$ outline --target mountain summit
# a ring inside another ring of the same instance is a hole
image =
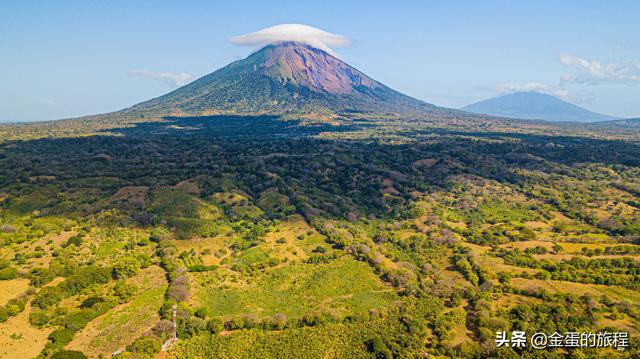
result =
[[[439,108],[393,90],[373,79],[323,50],[297,42],[283,42],[276,44],[268,45],[244,59],[231,64],[160,97],[136,105],[126,110],[133,113],[176,114],[197,115],[228,112],[281,114],[361,112],[413,114],[430,112]]]
[[[541,93],[532,91],[528,92],[517,92],[475,103],[462,108],[461,110],[482,114],[505,117],[523,119],[555,121],[590,122],[613,120],[614,117],[593,112],[562,100],[553,96]]]

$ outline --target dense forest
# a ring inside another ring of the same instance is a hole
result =
[[[98,119],[0,127],[0,357],[78,358],[93,357],[143,358],[159,356],[181,358],[316,358],[518,357],[629,358],[640,356],[640,135],[634,127],[617,128],[483,120],[442,123],[435,121],[376,120],[355,115],[319,122],[264,116],[171,117],[158,120],[139,118],[116,122]],[[496,346],[496,331],[546,332],[627,332],[630,339],[627,348],[545,348]],[[173,334],[175,318],[178,342],[163,346]]]

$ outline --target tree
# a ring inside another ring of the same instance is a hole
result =
[[[116,279],[125,279],[135,275],[139,269],[140,265],[139,261],[134,258],[129,257],[125,257],[120,260],[113,268],[113,277]]]
[[[157,336],[165,340],[172,336],[174,329],[174,325],[172,321],[170,320],[164,319],[160,321],[150,330]]]
[[[37,267],[30,270],[27,276],[30,280],[30,284],[36,287],[41,287],[46,284],[53,280],[54,276],[53,272],[46,268]]]
[[[207,326],[207,330],[212,334],[217,334],[224,330],[224,323],[221,319],[217,318],[213,318],[208,320],[206,326]]]
[[[127,346],[127,350],[136,353],[144,354],[150,357],[152,357],[162,349],[161,338],[151,335],[147,335],[141,337],[137,339],[131,344]]]
[[[201,334],[207,331],[207,326],[205,321],[199,318],[189,317],[179,319],[177,325],[178,336],[181,338],[189,338],[196,335]]]
[[[381,337],[377,336],[370,340],[367,344],[369,351],[375,355],[376,359],[392,359],[393,357],[391,350],[387,346]]]
[[[125,303],[129,301],[136,293],[138,289],[137,286],[131,283],[127,283],[123,281],[118,281],[114,287],[114,293],[118,298],[119,303]]]
[[[48,337],[48,338],[51,342],[55,344],[62,345],[62,346],[68,343],[72,340],[75,333],[74,331],[69,329],[64,328],[62,329],[58,329],[52,332]]]

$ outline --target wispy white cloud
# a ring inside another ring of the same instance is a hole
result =
[[[597,60],[590,60],[566,54],[562,54],[559,58],[560,62],[570,71],[560,79],[564,82],[571,82],[587,84],[615,83],[632,84],[640,83],[640,62],[632,62],[628,61],[622,62],[610,62],[604,63]]]
[[[304,43],[333,54],[332,48],[342,48],[351,46],[351,40],[345,36],[328,32],[311,26],[300,24],[281,24],[247,34],[233,37],[229,41],[235,44],[243,46],[260,47],[267,45],[281,42],[292,41]]]
[[[128,71],[128,76],[141,77],[148,78],[157,80],[162,82],[172,87],[185,85],[186,84],[193,80],[193,76],[188,73],[180,73],[160,72],[156,72],[145,70],[132,70]]]
[[[494,87],[493,91],[499,92],[501,94],[505,94],[519,92],[525,92],[532,91],[549,94],[563,99],[568,99],[570,94],[568,90],[545,84],[536,82],[528,82],[524,83],[506,83],[500,84]]]

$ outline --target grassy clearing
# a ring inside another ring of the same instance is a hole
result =
[[[158,215],[167,218],[168,227],[172,230],[179,239],[187,239],[195,237],[206,237],[217,234],[218,230],[217,226],[214,220],[220,217],[222,213],[218,207],[181,190],[173,188],[161,188],[153,194],[152,211]]]
[[[585,256],[573,254],[559,254],[547,253],[542,255],[534,254],[533,257],[537,260],[548,260],[555,261],[559,262],[563,260],[570,260],[575,257],[578,258],[582,258],[587,260],[594,259],[608,259],[631,258],[635,258],[639,260],[640,256],[636,255],[623,254],[617,255],[601,255]]]
[[[212,199],[220,205],[228,208],[231,215],[236,217],[257,218],[261,216],[264,213],[262,209],[253,205],[249,195],[240,191],[235,192],[215,193]]]
[[[109,200],[109,202],[122,201],[127,201],[137,203],[144,204],[149,187],[145,186],[127,186],[119,189]]]
[[[47,342],[47,337],[54,329],[45,328],[39,329],[34,327],[29,324],[29,315],[31,308],[28,303],[25,310],[16,316],[9,318],[6,322],[0,323],[0,358],[15,359],[25,359],[32,358],[39,354]]]
[[[270,316],[277,313],[284,313],[290,318],[299,318],[307,313],[319,310],[326,310],[338,315],[350,313],[364,313],[371,308],[380,307],[397,298],[394,291],[380,281],[366,264],[347,257],[343,257],[327,264],[299,264],[273,269],[261,277],[242,286],[231,286],[225,289],[215,282],[209,283],[205,280],[209,273],[198,273],[194,275],[198,284],[195,289],[198,304],[206,309],[210,316],[229,317],[253,313],[262,316]]]
[[[155,266],[151,266],[128,280],[138,286],[139,292],[130,302],[119,306],[89,323],[89,325],[76,335],[71,343],[67,345],[67,349],[74,350],[79,350],[92,357],[96,357],[100,354],[109,355],[118,349],[122,349],[155,324],[159,319],[158,311],[163,302],[166,286],[163,270]]]
[[[493,310],[501,310],[508,309],[517,305],[525,303],[530,304],[539,304],[544,302],[538,298],[525,296],[517,294],[510,294],[506,293],[501,295],[498,299],[494,300],[492,304]]]
[[[524,273],[535,274],[537,270],[530,268],[519,267],[507,264],[505,264],[502,258],[495,257],[488,254],[490,248],[486,246],[482,246],[465,242],[461,242],[462,245],[471,249],[471,254],[476,263],[489,273],[503,272],[516,273]],[[514,242],[517,243],[527,243],[525,242]]]
[[[179,253],[185,251],[189,252],[193,249],[198,257],[202,260],[202,264],[207,265],[219,265],[221,260],[230,253],[226,244],[228,237],[221,235],[215,237],[201,238],[195,238],[188,240],[170,240],[171,244],[175,246]]]
[[[328,254],[333,252],[330,245],[325,242],[325,238],[306,223],[304,219],[298,215],[290,216],[287,221],[280,223],[275,229],[275,231],[267,233],[265,237],[266,246],[277,254],[280,259],[288,258],[289,260],[298,259],[305,259],[312,254],[313,250],[320,246],[324,248]]]
[[[593,243],[577,243],[563,242],[559,243],[567,253],[581,253],[582,249],[585,248],[592,250],[599,249],[605,249],[606,247],[618,245],[616,244]]]
[[[616,330],[629,332],[631,336],[637,335],[640,329],[633,322],[629,317],[625,318],[613,320],[605,317],[600,317],[596,323],[598,327],[603,328],[607,327],[612,328],[616,328]]]
[[[10,300],[17,297],[26,292],[29,286],[29,280],[21,278],[16,278],[16,279],[0,281],[0,305],[4,305]]]
[[[605,295],[623,302],[631,301],[635,303],[640,302],[640,292],[635,291],[619,287],[593,284],[584,284],[565,281],[513,278],[510,283],[515,287],[520,289],[535,290],[543,289],[553,293],[566,293],[578,295],[583,295],[587,294],[599,297]]]
[[[539,246],[546,248],[550,251],[553,246],[553,242],[549,241],[539,240],[534,240],[530,241],[523,241],[506,243],[499,246],[502,248],[511,249],[516,249],[524,250],[528,248],[533,248]]]
[[[258,207],[265,211],[273,211],[286,208],[290,204],[289,199],[287,196],[280,194],[277,190],[272,188],[267,190],[263,192],[257,202]]]

